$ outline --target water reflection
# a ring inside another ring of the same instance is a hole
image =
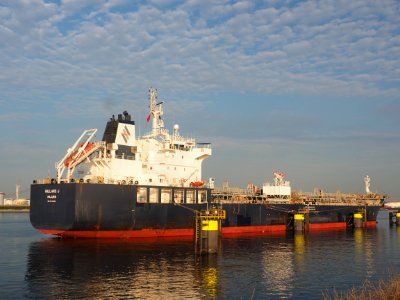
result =
[[[196,269],[196,259],[193,254],[193,246],[191,242],[172,242],[140,243],[127,241],[93,240],[62,240],[52,239],[43,241],[32,243],[28,252],[27,269],[25,278],[28,288],[28,297],[35,298],[78,298],[113,298],[138,298],[142,299],[200,298],[206,295],[213,296],[217,295],[216,284],[216,268],[206,264],[200,266],[200,282]]]
[[[178,240],[66,240],[50,239],[31,243],[29,248],[25,275],[26,297],[35,299],[118,298],[145,299],[273,299],[282,298],[305,299],[320,299],[324,290],[330,289],[339,283],[346,289],[357,283],[362,284],[366,278],[376,278],[378,270],[386,270],[385,261],[389,260],[385,254],[388,248],[399,249],[400,228],[392,228],[389,236],[379,234],[389,232],[372,229],[344,230],[298,234],[289,233],[273,236],[258,236],[225,238],[221,241],[223,246],[219,254],[200,257],[194,255],[194,247],[191,239],[184,241]],[[400,259],[396,258],[392,264],[397,265]]]
[[[303,273],[306,271],[305,266],[305,259],[306,239],[306,235],[303,233],[294,233],[293,241],[294,245],[295,263],[297,267],[296,270]]]
[[[363,246],[364,239],[364,235],[363,228],[354,228],[353,234],[354,234],[355,249],[356,257],[357,257],[361,258],[362,252],[363,254],[363,250],[364,244]]]
[[[370,229],[366,230],[365,228],[354,228],[353,235],[354,233],[355,254],[355,258],[359,264],[365,264],[365,269],[366,279],[371,278],[374,274],[376,269],[374,262],[374,255],[373,251],[374,247],[374,242],[375,244],[374,237],[376,236],[375,229]]]
[[[368,231],[364,231],[364,233],[367,237],[365,240],[364,244],[364,248],[366,269],[366,274],[368,279],[369,279],[375,274],[376,270],[375,262],[374,257],[374,252],[375,242],[373,242],[375,235],[374,233],[375,229],[371,229]]]
[[[400,226],[396,226],[395,229],[396,227],[397,239],[397,240],[400,246]]]
[[[289,233],[267,239],[264,243],[262,260],[263,276],[263,280],[262,284],[269,298],[272,297],[286,298],[292,296],[294,268],[294,259],[293,255],[294,253],[293,238],[292,233]],[[261,297],[260,292],[256,293],[257,297]],[[263,290],[262,286],[257,288],[262,290]]]
[[[198,256],[199,266],[198,268],[199,272],[199,280],[202,286],[206,293],[207,297],[214,299],[218,296],[218,290],[219,276],[217,264],[218,254],[211,254],[213,255]]]

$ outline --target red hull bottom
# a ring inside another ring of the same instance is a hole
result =
[[[194,229],[153,229],[133,230],[111,231],[94,230],[92,231],[69,231],[57,230],[37,229],[46,234],[56,235],[65,238],[160,238],[194,236]],[[252,226],[230,227],[222,227],[222,236],[236,235],[259,234],[264,234],[266,235],[283,233],[287,230],[285,225],[269,225],[265,226]],[[346,229],[347,225],[345,222],[339,222],[335,223],[327,223],[309,224],[309,231],[315,231],[337,229]],[[365,227],[375,227],[377,222],[375,221],[367,221]]]

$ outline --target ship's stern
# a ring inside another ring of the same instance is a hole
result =
[[[60,184],[32,184],[31,187],[30,200],[31,198],[30,207],[30,220],[33,227],[41,232],[49,234],[61,235],[65,231],[69,230],[74,226],[75,212],[75,195],[76,191],[75,184],[64,183]]]

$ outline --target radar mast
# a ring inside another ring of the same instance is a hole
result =
[[[147,116],[147,121],[150,121],[151,116],[153,117],[152,124],[152,135],[157,135],[161,133],[161,129],[165,128],[164,127],[164,123],[162,119],[163,113],[163,105],[162,107],[163,102],[161,102],[157,103],[157,89],[150,87],[149,90],[150,113],[148,117]]]
[[[365,191],[368,195],[369,194],[371,193],[370,188],[370,182],[371,180],[369,176],[367,174],[364,178],[365,186]]]

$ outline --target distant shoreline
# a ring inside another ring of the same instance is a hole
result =
[[[19,212],[24,213],[28,213],[30,211],[30,207],[28,206],[21,206],[11,205],[7,205],[5,206],[0,206],[0,212],[4,212],[15,213]]]

